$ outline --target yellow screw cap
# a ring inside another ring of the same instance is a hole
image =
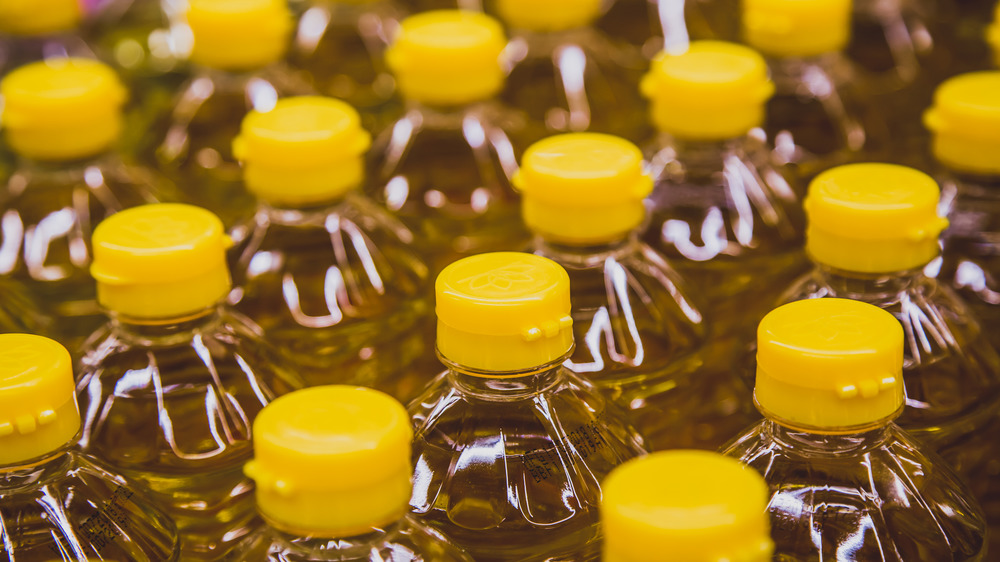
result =
[[[808,218],[806,249],[813,261],[841,270],[864,273],[889,273],[921,267],[938,255],[938,237],[949,222],[936,214],[941,191],[930,176],[909,167],[877,163],[859,163],[832,168],[818,175],[810,184],[804,205]]]
[[[82,19],[82,0],[48,0],[43,4],[35,0],[0,0],[0,33],[25,36],[54,34],[72,30],[78,26]]]
[[[285,55],[293,25],[292,15],[285,0],[189,0],[185,19],[194,39],[190,59],[195,63],[208,67],[229,70],[245,70],[263,67],[279,60]]]
[[[265,201],[282,204],[309,204],[331,200],[361,184],[364,173],[364,153],[370,145],[370,134],[362,128],[358,112],[348,104],[334,99],[315,96],[282,98],[270,112],[251,111],[243,120],[240,134],[233,142],[234,155],[243,162],[244,181],[249,190]]]
[[[259,512],[276,528],[298,534],[335,538],[357,535],[397,520],[406,513],[411,492],[411,425],[405,408],[392,397],[374,389],[331,384],[299,390],[277,398],[259,413],[253,424],[254,459],[245,465],[245,473],[256,482],[256,498]]]
[[[643,170],[641,151],[633,144],[619,137],[594,133],[571,133],[547,138],[532,145],[525,151],[520,169],[513,178],[514,185],[522,192],[522,214],[528,227],[548,239],[570,244],[587,244],[619,240],[641,224],[645,214],[644,199],[652,190],[653,181]]]
[[[757,335],[757,368],[754,395],[758,407],[765,416],[783,425],[797,429],[825,433],[853,432],[883,425],[898,415],[902,409],[904,395],[902,374],[903,352],[903,332],[901,324],[892,314],[870,304],[846,299],[822,298],[793,302],[771,311],[759,324]]]
[[[90,272],[97,282],[98,302],[109,310],[131,318],[165,321],[196,313],[221,301],[232,287],[225,259],[231,240],[225,235],[221,221],[212,213],[202,208],[183,204],[150,204],[118,212],[99,224],[93,233],[94,256]]]
[[[1000,175],[1000,104],[1000,70],[964,74],[948,79],[938,87],[935,93],[933,106],[924,114],[924,123],[933,134],[932,149],[935,157],[945,165],[958,171],[993,175]]]
[[[70,356],[64,347],[51,339],[29,334],[0,334],[0,466],[9,466],[50,453],[73,440],[80,427],[80,420]]]
[[[695,140],[720,140],[741,136],[763,123],[766,103],[774,91],[764,59],[756,52],[744,46],[718,41],[698,41],[691,43],[687,52],[679,55],[660,53],[654,60],[650,71],[642,80],[640,85],[643,95],[651,100],[651,119],[658,130],[680,138]]]
[[[628,461],[612,471],[602,485],[601,518],[604,531],[603,560],[607,562],[660,562],[668,552],[670,559],[688,562],[770,562],[774,546],[769,534],[769,517],[767,511],[769,490],[761,475],[736,460],[714,452],[690,450],[674,450],[655,453]]]
[[[3,112],[0,116],[0,123],[4,127],[6,140],[14,152],[29,158],[41,160],[66,160],[94,156],[108,149],[119,137],[123,125],[122,108],[127,96],[126,89],[111,68],[97,61],[75,58],[62,58],[28,64],[13,71],[0,81],[0,94],[3,98]]]
[[[809,57],[842,50],[847,44],[850,37],[852,6],[851,0],[742,0],[742,31],[744,40],[751,46],[768,56],[779,57]]]
[[[594,22],[602,13],[602,0],[497,0],[497,12],[508,26],[536,32],[546,32],[559,31],[587,26]]]
[[[405,98],[432,105],[446,105],[470,103],[490,98],[501,89],[504,81],[504,70],[501,63],[501,54],[507,42],[501,24],[489,16],[479,13],[454,10],[441,10],[417,14],[403,20],[393,43],[386,53],[387,64],[396,76],[401,93]]]
[[[487,372],[482,376],[495,377],[497,373],[525,370],[545,365],[567,354],[573,347],[572,319],[570,315],[569,279],[565,270],[553,261],[532,254],[512,252],[498,252],[471,256],[452,263],[441,272],[436,281],[437,345],[439,353],[449,361],[470,369]]]

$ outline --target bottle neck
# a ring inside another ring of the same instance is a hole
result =
[[[916,285],[923,276],[922,268],[890,273],[876,273],[872,274],[846,271],[837,269],[821,264],[817,264],[817,271],[824,285],[829,288],[833,296],[875,304],[882,302],[895,302],[899,294]]]
[[[785,426],[773,419],[765,419],[762,433],[784,448],[794,451],[805,456],[827,456],[858,455],[874,449],[886,442],[891,436],[891,424],[889,419],[852,430],[848,427],[835,433],[825,433],[817,431],[809,431]]]
[[[259,200],[257,211],[258,216],[264,216],[269,224],[275,224],[285,226],[310,226],[323,224],[331,214],[336,214],[338,207],[344,203],[350,195],[357,192],[357,188],[352,188],[347,191],[324,201],[298,205],[286,203],[276,203]]]
[[[209,331],[222,322],[222,308],[220,304],[216,304],[184,316],[168,318],[150,319],[136,318],[110,312],[111,324],[115,331],[135,345],[144,346],[152,346],[169,345],[179,342],[190,340],[194,333]]]
[[[62,447],[42,456],[22,462],[8,465],[0,466],[0,489],[5,491],[35,486],[66,474],[70,460],[69,452],[72,444],[68,443]]]
[[[380,527],[372,527],[370,531],[366,533],[345,537],[324,536],[280,529],[270,522],[272,536],[276,542],[282,545],[282,552],[301,555],[303,559],[332,559],[348,561],[369,561],[372,550],[379,550],[381,544],[386,543],[389,537],[399,532],[400,521],[396,521],[390,524]],[[335,554],[335,558],[328,557]]]
[[[34,174],[62,174],[69,173],[83,176],[87,169],[94,167],[104,167],[113,156],[114,152],[110,149],[80,158],[57,160],[41,160],[19,155],[17,156],[18,170]]]
[[[562,365],[571,355],[571,351],[550,363],[516,372],[496,372],[475,370],[452,362],[439,354],[440,359],[448,369],[448,376],[451,383],[463,393],[482,400],[498,402],[529,399],[553,387],[562,380]]]
[[[584,245],[572,245],[546,239],[540,235],[536,235],[533,242],[533,253],[550,259],[562,265],[578,269],[596,267],[603,267],[607,259],[612,258],[618,259],[637,250],[638,242],[635,231],[623,238],[603,243]]]
[[[428,104],[416,100],[406,99],[407,117],[414,122],[415,126],[433,129],[462,129],[464,119],[471,114],[482,113],[485,109],[489,100],[478,100],[463,104],[443,105]]]
[[[835,83],[839,83],[847,79],[848,68],[841,52],[829,52],[818,55],[807,57],[769,57],[767,61],[771,77],[778,92],[821,98],[828,98]],[[806,87],[805,93],[801,90]]]
[[[651,171],[655,179],[663,175],[674,176],[680,174],[688,176],[709,176],[717,174],[725,169],[726,160],[731,157],[743,158],[750,149],[752,137],[746,136],[712,141],[687,140],[662,133],[659,139],[657,152],[651,159]]]

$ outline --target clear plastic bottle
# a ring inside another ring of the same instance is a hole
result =
[[[35,0],[2,0],[0,4],[0,75],[25,64],[45,59],[71,57],[94,57],[93,51],[79,35],[78,30],[84,16],[82,3],[78,0],[50,0],[42,6]]]
[[[70,58],[28,64],[7,75],[0,83],[4,104],[2,119],[6,143],[19,158],[17,168],[0,188],[0,213],[4,231],[0,237],[0,275],[23,283],[50,328],[46,334],[60,341],[75,354],[83,340],[105,321],[95,299],[95,286],[87,270],[91,260],[91,234],[95,224],[119,210],[172,197],[172,185],[151,169],[123,164],[113,146],[122,133],[126,91],[111,68],[92,60]]]
[[[30,334],[2,334],[0,338],[0,508],[1,557],[5,560],[41,560],[66,562],[128,560],[138,562],[168,562],[178,560],[179,546],[176,529],[172,521],[148,499],[145,489],[100,465],[71,447],[80,427],[80,415],[74,390],[72,362],[66,349],[53,340]]]
[[[384,61],[385,50],[396,31],[405,10],[394,0],[314,0],[300,17],[291,57],[295,65],[306,70],[320,93],[344,100],[360,110],[368,130],[379,130],[399,116],[400,112],[394,97],[396,91],[395,82]]]
[[[390,396],[369,388],[339,385],[328,385],[296,391],[279,398],[265,408],[254,422],[254,459],[244,469],[255,480],[258,511],[269,525],[230,555],[231,561],[318,562],[470,562],[470,558],[436,531],[417,522],[407,513],[412,479],[411,450],[412,428],[405,408]]]
[[[759,473],[734,460],[714,452],[690,450],[675,450],[655,453],[629,461],[614,470],[604,481],[601,514],[604,536],[602,561],[607,562],[659,562],[668,552],[670,559],[692,562],[771,562],[774,547],[769,530],[769,519],[766,508],[769,496],[768,487]]]
[[[783,297],[782,302],[827,297],[849,298],[873,304],[891,313],[906,333],[902,367],[907,403],[897,421],[900,426],[942,456],[968,482],[988,514],[1000,517],[1000,443],[994,438],[1000,431],[1000,360],[988,332],[984,332],[968,307],[947,287],[922,272],[939,253],[938,235],[948,223],[938,215],[939,188],[932,178],[913,169],[895,165],[869,163],[843,166],[822,173],[811,183],[806,205],[809,219],[807,251],[817,267],[790,287]]]
[[[156,163],[179,187],[186,201],[208,209],[219,216],[238,241],[245,235],[246,222],[253,215],[255,201],[243,187],[240,169],[231,148],[233,138],[237,136],[242,119],[251,110],[266,112],[273,108],[278,98],[288,95],[312,93],[308,82],[283,63],[290,40],[293,22],[286,0],[189,0],[183,16],[191,41],[189,60],[194,67],[192,77],[183,85],[173,104],[173,110],[162,117],[148,136],[151,140],[143,150],[144,158]]]
[[[415,233],[414,246],[426,256],[433,274],[461,256],[489,251],[518,249],[527,241],[527,234],[520,220],[518,199],[508,180],[516,169],[516,153],[504,128],[512,123],[512,116],[491,99],[503,87],[504,73],[500,58],[506,42],[500,23],[482,13],[454,11],[431,11],[406,18],[387,54],[387,63],[395,75],[399,91],[408,106],[405,114],[378,137],[370,154],[367,192],[401,219]]]
[[[937,88],[934,105],[925,113],[925,122],[931,133],[931,151],[941,170],[942,198],[946,201],[950,225],[944,236],[943,262],[938,278],[955,289],[969,304],[982,323],[984,333],[996,333],[1000,328],[1000,161],[997,157],[1000,146],[1000,71],[987,71],[960,75],[948,80]]]
[[[622,413],[593,386],[562,366],[573,350],[573,336],[568,275],[558,264],[533,254],[500,252],[473,256],[452,263],[437,278],[438,355],[448,367],[409,408],[415,427],[412,511],[419,520],[443,532],[478,561],[596,561],[601,534],[598,513],[602,479],[617,465],[644,452],[642,440],[626,422]]]
[[[651,218],[643,239],[670,259],[674,268],[711,303],[705,315],[713,320],[714,337],[726,338],[757,323],[777,297],[781,287],[806,268],[802,251],[804,222],[797,190],[786,178],[787,170],[776,162],[757,128],[764,120],[765,103],[773,90],[763,58],[748,47],[716,41],[697,41],[683,55],[660,54],[641,87],[651,101],[651,118],[661,134],[651,159],[655,185],[649,200]],[[719,364],[729,369],[727,359]]]
[[[550,137],[529,147],[513,182],[523,196],[522,211],[526,225],[536,234],[531,250],[560,264],[569,274],[575,350],[564,366],[597,385],[605,395],[626,410],[634,427],[642,434],[651,450],[685,447],[716,450],[757,418],[748,388],[731,368],[714,368],[708,338],[711,319],[706,319],[687,285],[661,254],[636,238],[645,216],[643,201],[652,189],[652,179],[644,172],[641,152],[635,145],[618,137],[594,133],[572,133]]]
[[[602,12],[602,0],[492,0],[487,4],[513,32],[507,51],[510,68],[500,100],[524,113],[525,125],[514,133],[514,143],[520,150],[552,133],[590,131],[613,134],[636,142],[649,136],[645,104],[636,87],[648,62],[636,51],[610,38],[593,25]]]
[[[182,204],[159,204],[132,208],[103,221],[95,231],[93,274],[98,283],[98,300],[110,312],[111,322],[93,336],[82,360],[77,389],[84,417],[80,447],[127,475],[146,484],[179,527],[183,559],[217,559],[255,527],[251,482],[242,472],[242,466],[251,456],[251,425],[257,413],[273,398],[301,386],[299,379],[273,359],[271,350],[248,320],[219,305],[231,288],[224,253],[230,242],[223,232],[221,221],[207,210]]]
[[[725,453],[761,472],[770,489],[769,510],[776,560],[888,560],[984,561],[986,529],[981,510],[974,497],[944,461],[891,421],[904,410],[904,332],[897,318],[873,305],[848,299],[830,298],[800,301],[782,306],[769,313],[758,327],[755,401],[765,419],[726,448]]]
[[[310,384],[348,383],[375,386],[402,398],[410,398],[429,381],[411,380],[412,364],[432,350],[433,321],[427,267],[411,249],[412,233],[384,210],[359,192],[364,172],[364,156],[371,138],[361,127],[358,113],[346,103],[329,98],[305,96],[281,99],[268,113],[251,112],[245,120],[233,151],[244,164],[245,183],[260,202],[246,246],[242,250],[234,274],[236,288],[229,301],[264,330],[264,339],[284,352],[287,361]]]
[[[831,166],[855,161],[862,157],[873,158],[881,155],[887,145],[888,129],[869,101],[872,92],[864,77],[842,52],[850,38],[852,0],[747,0],[742,3],[741,33],[744,41],[767,57],[775,92],[768,102],[765,129],[780,158],[796,165],[800,174],[806,179]]]

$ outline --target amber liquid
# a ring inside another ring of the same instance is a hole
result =
[[[200,318],[169,325],[112,324],[102,339],[95,339],[83,361],[77,390],[85,425],[79,444],[87,451],[152,489],[153,496],[178,525],[185,559],[216,559],[252,530],[254,510],[253,484],[242,472],[243,465],[252,458],[251,427],[256,414],[275,397],[301,386],[298,380],[272,361],[268,348],[238,318],[211,312]]]
[[[595,389],[556,364],[527,375],[496,379],[481,378],[450,371],[440,376],[427,392],[409,406],[415,423],[413,512],[419,520],[443,532],[478,561],[581,561],[598,559],[600,534],[599,519],[600,481],[617,465],[644,452],[641,443],[616,409],[599,395]]]
[[[852,560],[889,560],[984,561],[986,530],[981,512],[968,490],[940,458],[922,453],[917,441],[892,424],[877,429],[844,435],[827,435],[795,431],[766,419],[724,451],[762,473],[771,491],[769,506],[772,537],[775,543],[775,560],[787,561]]]

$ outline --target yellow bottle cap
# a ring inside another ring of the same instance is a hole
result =
[[[471,256],[452,263],[441,272],[436,281],[437,347],[440,354],[449,361],[470,369],[490,372],[483,375],[493,377],[497,373],[526,370],[547,364],[567,354],[573,347],[572,319],[570,313],[569,279],[565,270],[553,261],[532,254],[512,252],[498,252]]]
[[[454,10],[423,12],[403,20],[393,43],[386,53],[386,62],[396,77],[400,91],[405,98],[432,105],[465,104],[490,98],[502,88],[504,80],[504,71],[501,61],[501,54],[507,42],[501,24],[489,16],[479,13]]]
[[[70,356],[64,347],[51,339],[29,334],[0,334],[0,466],[11,466],[50,453],[73,440],[81,426]]]
[[[677,55],[662,52],[654,59],[650,72],[643,78],[640,87],[643,95],[651,100],[651,120],[660,131],[681,138],[695,140],[720,140],[741,136],[763,123],[766,103],[774,91],[764,59],[756,52],[744,46],[718,41],[699,41],[691,43],[687,52]]]
[[[1000,104],[1000,70],[964,74],[946,80],[935,91],[934,104],[924,115],[924,123],[932,133],[932,149],[936,158],[945,165],[958,171],[992,175],[1000,175]]]
[[[643,172],[642,153],[635,145],[619,137],[595,133],[571,133],[549,137],[530,146],[523,155],[520,169],[513,178],[513,183],[522,193],[522,215],[527,226],[547,239],[565,243],[582,245],[619,240],[641,224],[645,215],[644,199],[652,190],[653,180]]]
[[[224,233],[221,221],[212,213],[202,208],[183,204],[150,204],[121,211],[104,220],[94,230],[92,240],[94,252],[91,273],[97,282],[98,303],[109,310],[131,318],[165,321],[196,313],[221,301],[232,287],[225,257],[232,240]]]
[[[809,57],[842,50],[850,39],[852,0],[742,0],[742,32],[744,40],[751,46],[768,56],[779,57]]]
[[[772,310],[759,324],[757,335],[757,368],[754,395],[758,407],[765,416],[783,425],[798,429],[826,433],[853,432],[883,425],[901,413],[904,396],[902,372],[903,356],[903,332],[901,324],[892,314],[870,304],[846,299],[820,298],[794,302]]]
[[[594,22],[602,14],[602,0],[497,0],[497,12],[508,26],[536,32],[546,32],[559,31],[587,26]]]
[[[83,15],[81,0],[46,0],[43,4],[36,0],[0,0],[0,33],[26,36],[55,34],[72,30],[80,24]]]
[[[0,94],[3,98],[3,110],[0,121],[5,130],[5,138],[13,151],[25,157],[42,160],[67,160],[94,156],[108,149],[119,138],[123,125],[122,107],[127,97],[127,91],[111,67],[95,61],[76,58],[63,58],[27,64],[9,73],[0,83]]]
[[[774,546],[769,533],[769,517],[767,511],[770,493],[762,476],[736,460],[714,452],[690,450],[673,450],[655,453],[628,461],[613,470],[602,484],[601,519],[604,532],[603,558],[604,562],[659,562],[667,552],[670,559],[688,562],[770,562]]]
[[[263,67],[278,61],[285,55],[293,25],[292,15],[285,0],[188,0],[186,20],[192,34],[193,42],[190,58],[194,63],[208,67],[229,70],[247,70]]]
[[[858,163],[833,168],[818,175],[810,184],[804,205],[808,218],[806,249],[813,261],[841,270],[863,273],[889,273],[921,267],[938,255],[938,237],[949,222],[936,214],[941,191],[930,176],[909,167],[877,163]]]
[[[335,538],[357,535],[399,519],[406,513],[411,493],[411,447],[412,431],[406,410],[397,400],[379,391],[361,387],[330,385],[299,390],[277,398],[259,413],[253,424],[254,459],[245,465],[245,473],[256,482],[256,499],[259,512],[276,528],[298,534]]]
[[[249,190],[266,202],[283,204],[311,204],[330,200],[361,184],[364,174],[364,154],[371,142],[369,133],[362,128],[358,112],[348,104],[338,100],[315,96],[303,96],[280,99],[272,110],[264,113],[252,111],[243,120],[240,134],[233,142],[234,155],[243,162],[244,181]]]

